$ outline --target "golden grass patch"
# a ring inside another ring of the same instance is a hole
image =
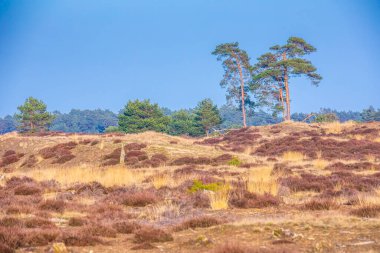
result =
[[[284,152],[282,156],[283,160],[288,161],[301,161],[305,159],[305,155],[299,152],[293,151],[286,151],[288,152]]]
[[[70,185],[74,183],[87,183],[91,182],[96,181],[107,187],[118,185],[132,185],[141,183],[146,177],[148,173],[136,170],[132,171],[120,166],[110,167],[106,169],[98,169],[89,168],[85,166],[80,167],[66,168],[54,168],[33,170],[25,174],[39,181],[46,180],[51,180],[53,179],[64,185]]]
[[[323,128],[325,129],[327,134],[340,134],[342,132],[343,128],[342,123],[341,123],[337,121],[335,122],[331,122],[322,124]]]
[[[208,194],[210,201],[210,205],[212,210],[219,210],[228,209],[228,204],[230,196],[230,186],[227,184],[226,184],[217,191],[215,192],[210,191]]]
[[[321,170],[325,169],[329,162],[323,159],[317,159],[313,161],[313,164],[314,168],[319,169],[317,170]]]
[[[250,192],[259,194],[263,194],[268,193],[273,195],[273,196],[277,195],[279,187],[278,178],[278,176],[272,175],[272,167],[259,167],[257,168],[251,169],[248,175],[247,182],[247,190]]]

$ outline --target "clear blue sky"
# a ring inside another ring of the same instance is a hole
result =
[[[66,112],[73,108],[80,109],[106,108],[118,112],[129,99],[146,98],[172,109],[194,107],[199,100],[209,97],[221,106],[225,101],[225,92],[218,86],[223,73],[221,65],[210,52],[220,43],[238,41],[254,60],[272,45],[284,43],[289,36],[301,36],[319,50],[309,57],[324,78],[319,88],[312,87],[306,79],[291,80],[292,110],[299,112],[317,111],[322,107],[329,107],[341,110],[360,110],[371,105],[380,108],[380,0],[320,0],[316,1],[296,0],[263,0],[259,1],[247,0],[150,0],[0,0],[0,116],[16,113],[16,108],[29,96],[34,96],[46,102],[50,111],[57,110]]]

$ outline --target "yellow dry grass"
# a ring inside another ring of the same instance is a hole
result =
[[[335,122],[324,123],[322,126],[326,131],[327,134],[339,134],[341,133],[343,128],[342,123],[341,123],[337,121]]]
[[[222,187],[222,188],[215,192],[208,192],[208,194],[210,201],[210,205],[212,210],[219,210],[228,209],[228,204],[230,196],[230,186],[227,184]]]
[[[165,187],[176,187],[180,185],[184,182],[188,180],[192,180],[196,178],[196,175],[188,174],[190,175],[183,175],[179,177],[174,177],[173,173],[158,173],[153,175],[150,181],[154,188],[159,189]]]
[[[323,159],[317,159],[313,161],[313,165],[315,169],[316,167],[316,169],[321,170],[326,169],[324,168],[328,165],[328,161],[327,161]]]
[[[277,195],[279,187],[278,179],[278,175],[272,175],[272,167],[260,167],[251,170],[248,175],[247,184],[247,190],[250,192],[259,194],[263,194],[268,193],[273,195]]]
[[[287,161],[291,161],[295,162],[296,161],[301,161],[305,159],[305,155],[299,152],[292,151],[288,151],[284,153],[283,154],[282,156],[283,160]]]
[[[101,169],[97,168],[95,169],[81,166],[83,167],[63,168],[54,168],[33,170],[25,173],[23,173],[39,181],[46,180],[51,180],[53,179],[64,185],[70,185],[74,183],[87,183],[91,182],[96,181],[107,187],[118,185],[130,185],[139,184],[145,179],[148,174],[147,172],[138,171],[136,170],[132,171],[120,166],[110,167],[106,169]]]
[[[366,160],[371,163],[375,163],[376,161],[376,156],[371,154],[367,155],[366,156]]]
[[[365,207],[368,206],[380,206],[380,188],[378,188],[374,190],[374,194],[370,194],[366,193],[367,194],[362,194],[358,195],[358,202],[359,206]]]
[[[171,175],[167,174],[158,174],[152,177],[151,183],[153,184],[154,188],[159,189],[163,187],[172,187],[174,184],[175,183],[173,178]]]

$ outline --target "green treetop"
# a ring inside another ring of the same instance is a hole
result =
[[[45,131],[51,123],[54,118],[52,114],[46,111],[47,107],[45,103],[42,101],[32,97],[26,99],[24,104],[18,107],[18,109],[20,112],[19,114],[15,114],[15,117],[19,123],[18,129],[22,132],[38,132]]]
[[[218,125],[222,122],[220,114],[218,109],[216,105],[215,106],[211,100],[212,99],[205,99],[198,103],[198,104],[195,110],[196,119],[202,127],[207,136],[208,134],[210,129]]]
[[[163,112],[157,104],[151,104],[149,100],[144,100],[142,101],[138,100],[133,101],[129,101],[125,107],[123,111],[119,116],[119,129],[127,133],[137,133],[146,131],[150,130],[160,132],[167,132],[170,119],[167,115],[166,117]]]

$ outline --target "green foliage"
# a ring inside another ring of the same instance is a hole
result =
[[[272,53],[267,53],[262,55],[257,59],[258,61],[253,67],[254,76],[251,85],[252,86],[256,85],[258,88],[258,92],[261,105],[268,107],[273,111],[273,115],[276,115],[281,112],[284,113],[284,99],[286,95],[285,90],[284,82],[283,71],[280,66],[276,64],[278,60],[278,56]]]
[[[314,121],[318,123],[328,122],[332,122],[339,121],[339,119],[336,114],[332,113],[325,113],[323,114],[319,114],[315,117]]]
[[[123,132],[128,133],[137,133],[147,131],[149,130],[159,132],[167,132],[170,121],[170,117],[165,116],[163,112],[157,104],[151,104],[149,100],[144,100],[142,101],[138,100],[133,101],[129,101],[125,107],[123,111],[119,116],[119,127]]]
[[[24,104],[18,107],[18,109],[20,112],[19,114],[15,114],[15,118],[18,120],[19,124],[18,128],[22,132],[38,132],[46,130],[47,128],[55,117],[50,113],[46,111],[47,106],[43,101],[30,97],[26,99]]]
[[[371,106],[367,109],[364,109],[361,114],[361,116],[364,122],[379,121],[380,121],[380,109],[379,109],[376,111],[373,106]]]
[[[313,84],[317,85],[323,77],[316,73],[316,69],[311,62],[301,57],[316,51],[314,47],[301,38],[295,37],[290,37],[285,45],[281,46],[277,45],[269,48],[274,51],[277,58],[277,60],[275,63],[271,63],[269,66],[273,67],[278,68],[283,71],[286,70],[289,76],[298,76],[303,75],[307,77],[311,80]],[[282,58],[285,54],[286,58]]]
[[[220,114],[218,109],[216,105],[214,105],[211,99],[205,99],[198,103],[198,104],[196,108],[195,109],[196,120],[202,127],[206,134],[207,136],[208,134],[210,129],[218,125],[222,122]]]
[[[108,133],[121,132],[118,126],[109,126],[105,129],[105,133]]]
[[[180,110],[171,114],[171,121],[169,127],[169,134],[174,135],[180,135],[199,136],[203,135],[203,131],[202,127],[196,119],[196,115],[194,113],[184,110]]]
[[[104,133],[106,128],[110,126],[114,126],[118,124],[118,119],[116,114],[108,110],[99,110],[101,109],[93,110],[78,110],[74,109],[67,113],[63,114],[59,112],[55,112],[55,119],[50,126],[50,130],[68,132],[96,133]]]
[[[222,123],[220,126],[221,129],[242,128],[241,119],[241,114],[238,108],[232,105],[224,105],[220,107],[220,114],[222,118]],[[278,123],[282,120],[272,115],[261,110],[254,112],[251,110],[247,110],[247,125],[250,126],[254,125],[255,126],[273,124]]]
[[[189,192],[194,193],[200,190],[214,191],[215,192],[219,190],[223,187],[223,184],[220,182],[211,183],[207,184],[203,184],[203,182],[199,180],[195,180],[194,179],[193,184],[189,190]]]
[[[0,118],[0,134],[3,134],[14,131],[18,128],[16,128],[17,122],[15,118],[9,115],[8,115],[3,118]]]
[[[236,167],[240,166],[242,162],[241,162],[237,156],[235,156],[230,160],[228,161],[228,165],[232,166],[236,166]]]
[[[249,85],[251,81],[252,77],[252,67],[250,63],[250,59],[246,51],[239,48],[239,42],[233,43],[226,43],[218,45],[212,53],[212,54],[217,56],[217,60],[222,61],[222,65],[224,70],[224,74],[223,78],[220,83],[221,87],[227,89],[227,96],[226,94],[227,101],[236,103],[241,111],[243,111],[243,122],[245,122],[245,116],[244,111],[247,106],[252,108],[256,105],[254,101],[251,97],[249,92],[254,90],[255,85],[251,86]]]

